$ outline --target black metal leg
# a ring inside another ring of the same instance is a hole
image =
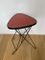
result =
[[[36,46],[30,35],[28,33],[28,36],[30,39],[32,43],[32,44],[36,50]]]
[[[25,29],[25,31],[22,35],[20,32],[21,31],[16,30],[17,33],[18,31],[20,38],[17,45],[16,49],[14,50],[12,54],[13,54],[18,50],[22,43],[23,43],[24,39],[25,38],[26,38],[27,34],[25,35],[23,34],[26,32],[28,33],[30,31],[27,32]],[[20,41],[21,37],[22,37],[21,44]],[[22,36],[25,36],[23,39],[23,37]],[[27,29],[29,30],[31,29]],[[19,45],[19,43],[20,43],[20,44]]]
[[[29,37],[34,48],[36,49],[36,46],[30,35],[28,33],[28,37]],[[26,29],[25,28],[25,30],[26,30]],[[30,43],[30,42],[29,41],[29,43]]]
[[[16,48],[14,42],[14,40],[16,32],[15,32],[11,40],[13,45],[14,49]]]
[[[14,39],[16,34],[16,31],[11,40],[14,48],[14,51],[16,51],[18,47],[18,46],[20,43],[21,35],[19,40],[17,46],[17,48],[14,43]],[[14,54],[14,53],[15,52],[11,53]]]
[[[33,46],[33,44],[27,40],[24,36],[20,35],[24,38],[24,40],[30,44],[35,50],[36,48],[36,46]]]
[[[21,43],[20,44],[21,37],[21,35],[17,45],[16,49],[14,50],[12,54],[14,54],[18,49]]]
[[[12,54],[14,55],[14,54],[19,48],[23,42],[23,39],[21,42],[13,52]]]
[[[25,32],[22,35],[21,32],[19,30],[16,30],[17,33],[19,33],[20,38],[18,42],[17,47],[16,48],[13,40],[14,40],[15,33],[11,41],[12,41],[12,44],[13,44],[14,48],[15,49],[12,54],[14,54],[17,51],[23,42],[24,40],[29,43],[31,46],[36,49],[36,46],[31,37],[30,37],[28,33],[29,33],[29,31],[31,30],[31,27],[27,29],[25,28]],[[31,42],[30,42],[26,38],[27,35],[30,38]],[[21,40],[21,37],[22,37],[22,40]],[[25,35],[25,33],[27,34]],[[27,33],[26,33],[27,32]],[[21,41],[20,41],[21,40]]]
[[[36,49],[36,46],[32,39],[29,35],[30,34],[28,34],[31,29],[31,28],[27,30],[25,28],[25,32],[27,32],[26,36],[27,34],[29,38],[30,37],[31,42],[30,42],[26,39],[25,39],[24,35],[23,35],[18,31],[17,31],[24,39],[26,41],[35,49]]]

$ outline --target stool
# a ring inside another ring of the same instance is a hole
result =
[[[7,25],[8,28],[16,31],[13,36],[11,41],[12,41],[13,46],[15,50],[14,50],[12,54],[14,54],[19,48],[23,42],[24,40],[29,44],[35,49],[36,49],[36,46],[34,42],[28,33],[30,32],[28,31],[30,31],[32,26],[33,26],[37,23],[36,19],[35,19],[32,17],[22,13],[18,13],[14,15],[10,20]],[[17,45],[16,47],[14,43],[14,38],[16,34],[16,32],[19,34],[20,38]],[[29,42],[26,38],[28,34],[28,37],[30,38],[31,42]],[[25,32],[24,30],[23,35],[20,31],[21,29],[25,29]],[[20,41],[20,39],[21,40],[21,44]],[[21,39],[21,38],[22,38],[23,39]]]

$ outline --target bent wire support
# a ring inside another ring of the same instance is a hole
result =
[[[31,27],[27,29],[25,27],[25,30],[23,34],[21,34],[19,30],[14,30],[16,31],[14,35],[13,34],[12,41],[11,39],[14,49],[15,49],[12,54],[14,54],[19,48],[23,42],[24,40],[29,44],[35,49],[36,49],[36,46],[29,34],[28,34],[31,29]],[[16,34],[16,32],[18,33],[20,37],[18,42],[17,47],[15,47],[14,40],[14,38]],[[26,38],[27,34],[30,39],[31,41],[30,43]],[[21,44],[20,41],[20,39],[21,40]],[[26,34],[25,35],[25,33],[26,33]],[[22,38],[23,39],[21,39],[21,38]]]

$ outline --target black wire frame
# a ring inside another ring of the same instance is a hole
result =
[[[23,34],[21,34],[21,32],[19,31],[20,29],[17,29],[15,31],[16,31],[14,34],[11,40],[12,41],[12,43],[15,50],[12,52],[12,56],[19,48],[22,44],[24,42],[24,40],[33,47],[34,49],[36,49],[36,46],[30,35],[28,34],[31,29],[31,27],[28,27],[28,29],[25,28],[25,30]],[[19,38],[18,44],[17,44],[17,47],[15,46],[15,44],[14,44],[14,38],[15,38],[16,32],[18,33],[20,38]],[[31,42],[30,42],[26,39],[27,34],[31,41]],[[20,43],[20,40],[21,40],[21,43]],[[21,38],[23,38],[21,39]],[[27,32],[27,33],[26,32]],[[25,34],[26,33],[26,34]],[[31,42],[32,42],[32,43]]]

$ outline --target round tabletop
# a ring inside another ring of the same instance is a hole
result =
[[[32,17],[22,13],[18,13],[14,15],[9,21],[7,25],[9,29],[19,29],[23,28],[30,27],[36,24],[37,23],[36,19]]]

